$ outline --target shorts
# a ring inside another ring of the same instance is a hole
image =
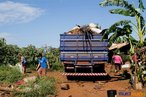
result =
[[[38,70],[39,75],[46,75],[47,69],[45,68],[40,67]]]

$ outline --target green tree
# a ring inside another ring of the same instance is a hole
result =
[[[137,41],[135,38],[133,38],[131,34],[132,34],[132,27],[129,23],[131,22],[127,20],[122,20],[120,21],[119,21],[113,24],[110,28],[106,30],[105,34],[103,36],[104,39],[104,36],[110,35],[109,40],[109,44],[111,45],[113,43],[118,43],[129,42],[130,44],[130,48],[131,46],[130,51],[130,52],[134,52],[134,46],[132,45],[137,45],[138,42]]]
[[[5,60],[4,60],[6,64],[9,64],[14,65],[19,61],[18,57],[19,51],[20,53],[20,48],[16,45],[6,45],[5,50],[6,50],[5,55]]]
[[[117,14],[131,17],[134,17],[136,21],[135,24],[133,21],[129,20],[123,20],[116,23],[109,28],[111,32],[111,28],[113,32],[114,31],[116,31],[114,32],[120,36],[120,35],[124,35],[123,34],[124,33],[128,36],[129,40],[131,40],[132,36],[127,35],[132,33],[131,32],[130,29],[131,31],[131,29],[135,31],[139,38],[139,41],[138,42],[140,46],[143,46],[144,44],[144,38],[146,31],[146,26],[145,21],[142,15],[142,11],[143,13],[145,9],[143,4],[142,0],[139,0],[138,8],[135,7],[134,4],[135,3],[129,4],[128,1],[124,0],[104,0],[99,4],[102,6],[115,6],[119,8],[109,10],[109,12],[113,14]],[[126,28],[126,32],[122,32],[119,30],[125,31],[125,30],[122,30],[126,27]],[[122,26],[123,26],[123,29],[120,29],[117,27]],[[117,35],[113,34],[114,35],[113,37]],[[106,33],[109,34],[109,33],[110,32]],[[131,26],[133,27],[130,27]]]
[[[18,60],[17,56],[20,50],[20,48],[16,45],[8,45],[7,46],[6,41],[3,37],[1,40],[0,38],[0,64],[7,65],[8,64],[15,65],[18,61]]]
[[[26,47],[21,48],[21,52],[20,53],[26,58],[28,66],[29,65],[37,65],[38,62],[37,57],[39,53],[39,52],[35,46],[33,45],[29,45]]]
[[[133,45],[141,47],[143,46],[145,42],[143,41],[146,39],[144,39],[146,31],[146,26],[144,18],[142,15],[142,11],[143,13],[145,9],[143,3],[143,1],[142,0],[138,0],[138,7],[136,8],[134,4],[135,3],[129,4],[129,2],[125,0],[104,0],[99,4],[102,6],[114,6],[118,7],[118,8],[110,10],[109,11],[110,13],[115,14],[123,15],[125,16],[134,17],[136,22],[134,22],[130,20],[122,20],[118,22],[113,25],[106,31],[105,35],[110,35],[108,34],[113,33],[109,39],[114,41],[118,38],[116,37],[122,36],[126,36],[129,41],[131,48],[131,52],[135,53],[134,52],[134,48]],[[141,73],[138,72],[141,72],[141,67],[137,65],[137,63],[136,62],[134,68],[135,66],[134,79],[134,85],[136,90],[136,86],[137,82],[143,82],[140,80],[138,81],[137,79],[141,77],[142,77]],[[132,32],[132,29],[137,34],[139,38],[139,39],[137,43],[134,38],[131,36]],[[134,44],[135,43],[137,44]]]
[[[47,52],[46,55],[49,60],[50,66],[51,64],[51,69],[54,70],[63,70],[63,65],[62,67],[61,62],[59,58],[60,54],[59,48],[54,48],[50,47],[49,50],[48,54]]]
[[[0,38],[0,64],[3,64],[5,62],[3,61],[5,57],[4,58],[5,55],[6,50],[5,52],[5,50],[6,42],[4,38]]]
[[[59,50],[58,48],[50,48],[50,51],[46,54],[48,55],[46,55],[49,60],[49,63],[52,64],[56,62],[58,63],[59,61],[59,53],[60,55]]]

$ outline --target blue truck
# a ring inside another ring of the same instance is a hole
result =
[[[89,38],[85,37],[87,36],[83,34],[67,34],[63,33],[65,34],[60,34],[60,59],[61,61],[64,65],[64,71],[65,71],[64,75],[69,76],[106,76],[107,74],[104,70],[104,64],[107,63],[108,59],[108,39],[102,39],[102,34],[95,34],[93,35]]]

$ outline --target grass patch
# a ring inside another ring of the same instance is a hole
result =
[[[14,68],[12,68],[8,66],[0,66],[0,83],[2,84],[7,83],[5,84],[13,83],[23,78],[22,74],[16,69]]]
[[[27,72],[36,71],[36,69],[37,65],[29,65],[31,66],[27,66],[26,71]]]
[[[23,89],[27,89],[26,92],[20,93],[21,92],[17,92],[13,95],[15,95],[15,97],[45,97],[49,95],[56,95],[56,91],[55,86],[56,82],[54,78],[50,77],[43,77],[39,78],[36,78],[38,79],[34,82],[29,82],[27,86],[20,86],[21,90],[23,87]]]
[[[51,70],[56,71],[64,71],[64,68],[62,64],[60,63],[53,63],[51,67]]]

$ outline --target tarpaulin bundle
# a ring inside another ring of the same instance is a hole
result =
[[[70,30],[71,31],[66,32],[66,34],[83,34],[87,33],[96,34],[100,34],[102,31],[98,25],[93,23],[89,23],[91,24],[80,26],[81,25],[77,25]]]

